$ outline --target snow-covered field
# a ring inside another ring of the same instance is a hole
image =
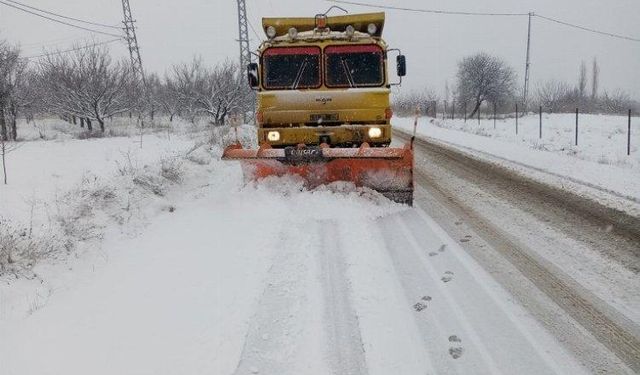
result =
[[[307,192],[295,178],[275,179],[245,186],[238,164],[219,161],[220,149],[200,147],[186,157],[196,141],[193,136],[168,138],[148,135],[142,150],[133,138],[109,138],[89,140],[40,141],[27,144],[11,155],[15,168],[9,187],[0,187],[0,211],[14,221],[29,225],[31,201],[54,203],[58,196],[83,200],[83,192],[96,192],[84,185],[113,186],[106,200],[101,194],[91,215],[79,217],[85,222],[100,221],[102,236],[88,240],[68,257],[42,260],[34,266],[32,279],[4,277],[0,287],[0,373],[9,375],[50,374],[322,374],[331,373],[376,374],[463,373],[576,374],[585,372],[575,359],[488,275],[423,211],[393,204],[376,194],[339,184]],[[179,161],[180,178],[176,178],[162,166],[167,158]],[[122,212],[136,212],[123,218]]]
[[[627,118],[620,116],[580,115],[579,145],[575,147],[575,115],[567,114],[543,114],[543,138],[539,140],[539,116],[531,115],[519,119],[518,135],[515,134],[515,119],[498,120],[494,129],[494,120],[481,120],[479,125],[477,120],[447,120],[427,118],[419,118],[418,133],[499,163],[505,162],[512,167],[524,167],[527,174],[574,189],[580,193],[596,195],[600,192],[610,195],[611,203],[618,204],[622,200],[640,204],[640,120],[636,117],[632,119],[631,155],[627,157]],[[398,118],[394,122],[399,128],[409,132],[413,130],[414,118]],[[587,192],[589,187],[595,192]]]

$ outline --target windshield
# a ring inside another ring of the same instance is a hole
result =
[[[293,89],[316,88],[321,87],[320,70],[320,48],[316,47],[299,47],[295,48],[271,48],[265,51],[263,55],[264,77],[263,76],[264,87],[268,89]]]
[[[380,86],[384,83],[383,52],[381,48],[375,45],[362,45],[358,46],[330,46],[325,49],[326,77],[326,83],[327,87],[373,87]]]

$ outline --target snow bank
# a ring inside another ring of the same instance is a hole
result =
[[[538,116],[529,116],[519,119],[519,135],[515,135],[515,119],[498,120],[494,130],[493,120],[481,120],[480,124],[475,120],[447,120],[424,118],[419,119],[418,133],[500,164],[521,170],[535,178],[576,190],[578,194],[592,195],[616,206],[640,205],[640,130],[633,134],[631,156],[626,156],[626,118],[617,116],[581,115],[579,146],[575,146],[575,115],[543,115],[543,140],[538,140]],[[412,132],[414,119],[400,118],[395,121],[396,126],[406,131]]]

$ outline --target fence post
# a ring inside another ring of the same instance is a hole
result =
[[[579,123],[579,108],[576,108],[576,121],[575,138],[575,145],[578,146],[578,135],[579,127],[578,129]]]
[[[480,113],[481,109],[479,107],[477,113],[478,124],[479,126],[481,122]]]
[[[496,125],[497,109],[497,104],[495,103],[493,103],[493,112],[494,126],[494,130],[496,129]]]
[[[629,122],[627,132],[627,156],[630,156],[631,154],[631,110],[629,110]]]
[[[539,139],[542,139],[542,106],[540,106],[539,109]]]
[[[516,134],[517,136],[519,132],[518,125],[518,119],[519,115],[518,110],[518,105],[516,102],[515,109],[515,113],[516,129]]]

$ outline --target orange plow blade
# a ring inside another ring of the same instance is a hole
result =
[[[341,181],[352,182],[355,186],[369,188],[377,191],[389,199],[399,203],[413,205],[413,151],[410,144],[402,148],[372,148],[365,144],[358,148],[330,148],[325,145],[318,147],[299,146],[282,149],[275,149],[265,144],[257,150],[245,149],[238,143],[225,148],[222,160],[240,160],[245,179],[253,181],[272,176],[298,175],[303,178],[307,187],[311,189],[331,183]]]

